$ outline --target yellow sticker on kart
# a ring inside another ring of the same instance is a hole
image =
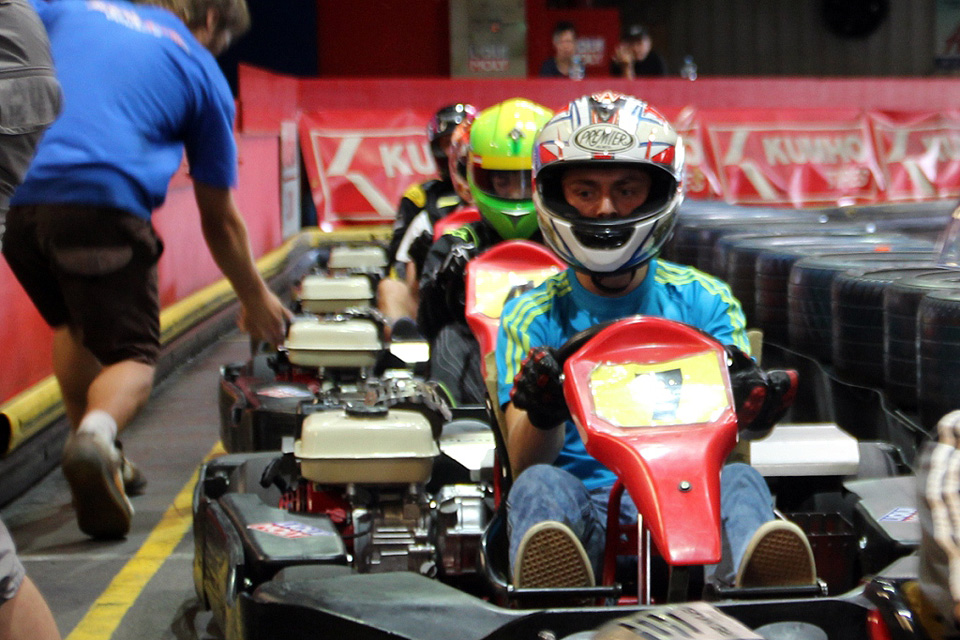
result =
[[[629,428],[671,426],[706,423],[716,420],[730,406],[719,359],[712,351],[668,361],[651,364],[625,363],[619,364],[607,363],[596,366],[590,375],[590,388],[596,415],[614,426]]]
[[[495,319],[499,318],[507,300],[519,293],[540,284],[548,277],[560,271],[557,267],[548,267],[541,269],[518,271],[482,270],[477,274],[475,281],[475,309],[487,317]]]

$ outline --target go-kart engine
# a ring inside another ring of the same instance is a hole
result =
[[[432,425],[422,411],[380,406],[353,406],[314,413],[303,419],[301,438],[294,443],[293,452],[300,468],[300,486],[286,497],[281,507],[330,515],[352,553],[354,568],[361,573],[412,571],[433,577],[441,573],[450,576],[476,572],[480,538],[489,516],[483,487],[472,485],[448,485],[432,496],[426,489],[439,450]]]
[[[361,573],[374,573],[394,571],[413,571],[432,577],[438,573],[438,555],[435,540],[436,523],[431,503],[422,485],[412,484],[405,488],[391,487],[376,488],[349,486],[347,490],[347,498],[351,505],[351,520],[353,527],[354,567]]]

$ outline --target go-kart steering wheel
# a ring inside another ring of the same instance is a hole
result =
[[[561,368],[567,359],[575,353],[601,331],[619,320],[609,320],[592,326],[578,332],[572,336],[562,345],[558,349],[555,356],[557,361]]]

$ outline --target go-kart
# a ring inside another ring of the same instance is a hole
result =
[[[418,369],[425,360],[425,345],[421,338],[387,337],[384,318],[374,310],[367,308],[347,308],[340,311],[315,314],[298,314],[290,324],[284,344],[276,349],[265,350],[254,344],[249,361],[222,365],[218,391],[221,441],[228,452],[278,450],[284,437],[297,437],[305,412],[310,405],[332,407],[370,397],[397,402],[416,402],[434,393],[424,383]]]
[[[486,638],[561,637],[592,630],[609,620],[690,597],[689,567],[719,560],[717,485],[720,465],[735,443],[737,430],[722,347],[693,329],[661,319],[631,318],[607,327],[571,354],[565,366],[565,395],[590,450],[616,471],[643,514],[643,524],[631,541],[643,554],[635,594],[616,582],[581,592],[511,589],[503,568],[505,554],[498,548],[497,531],[487,524],[494,505],[488,484],[450,482],[434,465],[438,451],[430,421],[404,414],[384,425],[383,419],[397,411],[369,405],[315,412],[305,419],[300,440],[282,452],[241,454],[220,458],[203,467],[195,498],[195,579],[201,601],[212,606],[227,637],[434,638]],[[882,638],[903,617],[895,582],[916,575],[908,562],[877,571],[889,580],[827,596],[818,585],[805,592],[715,593],[717,608],[752,628],[781,621],[818,625],[831,638]],[[571,594],[584,597],[635,604],[528,610],[513,608],[527,597],[568,606]],[[657,584],[654,555],[668,566],[666,579]],[[823,475],[794,478],[798,484],[825,486]],[[456,432],[457,420],[442,426]],[[640,394],[644,402],[625,401]]]
[[[634,317],[568,347],[566,397],[591,452],[616,471],[645,516],[640,527],[626,536],[627,543],[607,545],[615,553],[641,554],[636,576],[620,575],[610,568],[600,586],[584,591],[515,589],[507,567],[502,501],[492,487],[509,488],[509,469],[494,470],[493,442],[496,437],[501,461],[506,461],[493,413],[474,406],[445,413],[443,403],[397,403],[378,393],[331,394],[329,402],[316,402],[317,392],[296,411],[301,422],[275,451],[230,454],[204,465],[194,496],[195,582],[201,602],[211,607],[227,638],[293,637],[298,638],[589,638],[603,623],[628,615],[668,615],[663,603],[712,598],[714,609],[752,628],[783,622],[818,625],[831,638],[917,638],[897,585],[917,575],[911,554],[920,535],[909,514],[913,480],[903,465],[891,463],[881,478],[863,479],[865,460],[891,457],[886,443],[858,442],[832,425],[788,424],[779,426],[770,438],[737,448],[728,377],[719,346],[695,330],[663,320]],[[704,588],[697,567],[719,559],[716,495],[718,470],[727,456],[747,459],[769,479],[780,508],[805,527],[814,549],[821,581],[809,587],[751,592]],[[487,318],[499,315],[499,306],[476,305],[483,270],[498,271],[495,252],[487,265],[468,268],[468,313],[487,308]],[[508,273],[535,264],[506,246],[499,269]],[[490,280],[522,288],[531,277],[499,275]],[[642,389],[645,403],[623,401]],[[665,451],[687,465],[668,463]]]

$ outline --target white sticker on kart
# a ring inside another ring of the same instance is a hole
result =
[[[285,521],[285,522],[249,524],[246,528],[263,532],[272,535],[288,539],[293,539],[317,536],[334,535],[334,532],[325,530],[295,521]]]
[[[917,509],[909,507],[900,507],[892,510],[879,519],[880,522],[913,522],[918,520],[918,513]]]
[[[306,389],[298,387],[282,385],[274,385],[256,389],[256,393],[263,396],[279,399],[288,398],[313,398],[313,393]]]

